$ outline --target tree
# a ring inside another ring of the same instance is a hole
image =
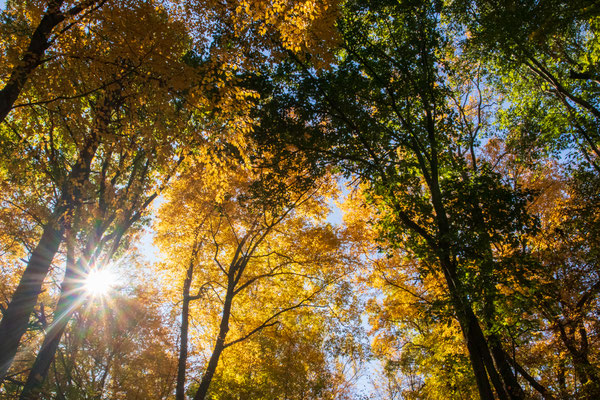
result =
[[[330,317],[325,313],[321,315],[313,310],[305,309],[299,313],[290,313],[279,320],[280,324],[272,329],[264,330],[249,339],[241,346],[232,347],[223,354],[220,367],[213,378],[210,391],[212,398],[221,400],[241,398],[268,399],[283,396],[288,399],[342,399],[347,397],[348,377],[331,358],[327,343],[327,336],[331,336],[326,319]]]
[[[271,186],[268,171],[236,170],[229,172],[225,168],[220,171],[221,188],[211,189],[212,184],[203,182],[204,169],[200,168],[182,176],[170,196],[170,201],[165,205],[159,230],[162,244],[172,254],[187,254],[189,258],[183,270],[179,261],[174,259],[170,263],[184,271],[180,371],[178,395],[183,398],[184,372],[187,354],[188,320],[191,316],[200,319],[214,345],[199,385],[193,396],[199,400],[206,397],[222,353],[225,349],[242,342],[264,330],[278,326],[285,313],[299,313],[304,307],[318,307],[325,301],[329,286],[333,285],[347,273],[336,232],[328,225],[311,222],[310,218],[321,219],[326,210],[322,196],[332,190],[331,183],[323,181],[315,187],[306,185],[299,179],[286,176],[283,187]],[[192,313],[190,303],[197,299],[204,307]],[[188,218],[178,218],[180,209],[188,209]],[[197,294],[190,295],[191,286]]]
[[[584,1],[499,2],[479,1],[452,4],[455,11],[455,21],[464,24],[469,32],[464,42],[465,52],[471,53],[471,57],[483,60],[495,70],[497,91],[507,94],[510,98],[505,119],[506,123],[514,127],[513,132],[538,141],[541,147],[549,147],[559,150],[575,148],[583,159],[598,172],[599,141],[598,128],[600,113],[598,102],[597,50],[599,44],[597,36],[599,10],[596,2]]]
[[[138,283],[133,287],[123,287],[123,283],[116,284],[109,293],[87,297],[85,306],[77,309],[66,330],[47,380],[39,395],[46,397],[69,398],[154,399],[163,399],[173,391],[176,366],[176,354],[172,349],[170,324],[174,323],[161,313],[162,295],[153,279],[142,272],[147,266],[129,257],[124,257],[113,266],[113,272],[121,277],[122,282],[127,276],[136,277]]]
[[[29,2],[17,4],[11,1],[7,2],[8,12],[2,16],[4,20],[3,30],[13,34],[24,32],[17,25],[24,23],[28,25],[26,31],[32,31],[30,38],[19,37],[16,44],[12,47],[4,47],[4,52],[12,65],[8,70],[8,79],[0,91],[0,123],[6,118],[28,82],[29,78],[38,67],[45,63],[48,50],[56,42],[58,38],[74,26],[81,26],[85,20],[91,17],[103,6],[106,0],[88,0],[69,2],[62,0],[51,0],[42,2]],[[26,42],[25,50],[20,51],[19,47],[24,45],[19,42]]]
[[[250,124],[235,116],[244,106],[249,93],[226,84],[240,64],[241,49],[225,52],[209,50],[206,35],[225,40],[236,39],[236,45],[244,43],[264,48],[261,43],[267,27],[277,29],[285,47],[297,51],[309,49],[312,42],[321,42],[320,38],[309,37],[308,32],[318,23],[330,21],[333,14],[325,12],[330,5],[305,2],[298,5],[293,2],[276,4],[281,15],[266,14],[262,3],[236,7],[234,13],[228,3],[211,10],[212,5],[198,1],[187,7],[162,7],[151,2],[140,4],[117,4],[105,7],[94,22],[87,21],[76,29],[70,29],[77,24],[67,25],[61,43],[66,49],[65,53],[44,65],[46,69],[55,73],[62,69],[65,54],[71,63],[65,64],[77,75],[82,69],[89,66],[92,79],[70,80],[75,75],[59,76],[46,81],[51,93],[69,93],[53,98],[40,100],[43,85],[33,86],[24,105],[33,106],[59,102],[58,106],[67,108],[90,95],[95,103],[95,93],[104,93],[104,102],[99,113],[105,120],[100,125],[109,125],[111,113],[117,115],[120,110],[114,90],[130,84],[132,76],[139,80],[134,85],[144,81],[162,90],[155,90],[151,95],[162,95],[172,100],[166,108],[175,109],[185,106],[189,109],[200,108],[204,113],[208,110],[225,110],[239,126],[239,135],[231,141],[242,145]],[[80,160],[75,162],[70,177],[59,187],[63,197],[59,197],[52,216],[44,224],[44,232],[30,259],[29,266],[7,309],[7,313],[0,325],[0,336],[5,337],[2,364],[3,369],[9,367],[34,305],[45,276],[62,240],[66,222],[82,200],[80,191],[87,181],[96,152],[102,147],[98,132],[94,132],[81,144]],[[43,50],[37,52],[24,73],[16,72],[19,93],[24,88],[26,78],[20,78],[31,73],[48,45],[50,32],[67,17],[61,9],[62,2],[51,2],[40,24],[44,26],[41,38],[32,39],[32,43],[42,42]],[[201,20],[215,18],[197,38],[190,50],[188,33],[195,30],[194,25],[176,24],[182,20],[169,20],[167,10],[178,18],[191,17]],[[172,159],[175,146],[147,149],[159,159]],[[261,25],[257,33],[239,19],[240,15],[251,16],[252,21]],[[133,20],[151,24],[157,29],[152,33],[143,27],[122,22]],[[198,53],[206,50],[209,58],[201,70],[196,59]],[[95,2],[87,2],[75,7],[66,14],[74,15]],[[296,23],[304,18],[311,21],[300,28],[287,25],[292,18]],[[121,26],[131,27],[133,42],[125,39]],[[156,107],[164,105],[151,96],[141,101]],[[234,36],[220,35],[228,26],[233,27]],[[27,14],[26,7],[10,9]],[[169,35],[158,35],[164,27]],[[10,121],[18,124],[20,120],[16,117]],[[11,95],[11,103],[17,97]],[[245,69],[253,67],[250,62]],[[169,129],[178,130],[173,125]]]
[[[518,237],[535,226],[525,211],[528,195],[517,188],[510,188],[483,163],[479,166],[471,154],[477,135],[461,101],[456,105],[456,95],[449,80],[458,66],[452,62],[453,43],[441,28],[445,10],[441,3],[389,5],[383,1],[366,4],[348,3],[344,16],[339,24],[344,40],[335,72],[313,76],[309,68],[303,68],[304,80],[299,82],[295,110],[299,120],[322,121],[315,133],[329,138],[330,147],[323,152],[368,184],[371,201],[379,208],[380,232],[392,247],[403,246],[418,258],[425,272],[428,265],[434,265],[444,278],[447,298],[462,329],[481,398],[493,398],[493,390],[501,398],[522,398],[523,394],[495,328],[497,313],[493,306],[499,295],[495,289],[503,263],[501,254],[495,253],[491,244],[504,241],[515,252],[519,247]]]
[[[600,397],[598,235],[598,35],[598,5],[588,0],[491,1],[318,1],[314,0],[182,1],[35,0],[21,3],[10,0],[0,20],[0,303],[0,376],[3,396],[14,398],[218,398],[363,398],[351,387],[368,352],[362,342],[368,317],[374,359],[380,367],[370,380],[381,398],[588,399]],[[143,287],[113,289],[108,296],[91,296],[84,284],[90,272],[106,268],[126,269]],[[155,264],[134,267],[135,242],[152,217],[152,201],[161,198],[160,219],[153,225],[161,251]],[[324,222],[337,191],[333,177],[341,172],[348,189],[343,228]]]
[[[171,124],[171,129],[182,129],[167,118],[178,114],[177,109],[168,103],[173,99],[169,94],[161,91],[152,93],[145,90],[162,83],[146,78],[154,69],[150,63],[136,69],[136,73],[119,83],[114,83],[90,97],[39,107],[24,108],[4,123],[9,135],[26,145],[13,148],[13,157],[26,156],[8,161],[12,174],[7,178],[19,182],[21,171],[37,166],[47,198],[38,200],[50,206],[38,218],[44,231],[30,257],[19,286],[15,291],[0,324],[2,335],[2,376],[6,373],[16,352],[18,343],[25,330],[45,278],[62,241],[64,232],[72,228],[73,218],[88,219],[87,210],[108,218],[99,222],[88,243],[88,255],[97,250],[92,247],[102,240],[120,239],[126,228],[138,219],[156,187],[151,180],[152,174],[161,170],[168,174],[177,159],[172,142],[175,137],[169,129],[162,137],[155,134]],[[93,84],[113,74],[109,67],[102,75],[93,70],[80,73],[80,65],[66,64],[64,80],[80,79],[85,84]],[[126,52],[115,43],[112,56],[135,63],[147,56],[143,47],[156,41],[148,35],[138,48],[128,47]],[[90,196],[96,198],[98,209],[83,206]],[[164,22],[166,15],[157,12],[155,20]],[[93,42],[94,33],[89,34],[92,45],[101,46],[104,42]],[[146,5],[137,10],[143,13],[149,12]],[[174,29],[171,38],[182,33]],[[109,239],[102,239],[102,233],[108,233]],[[162,104],[162,115],[156,113]],[[171,51],[177,48],[169,44]],[[30,128],[37,128],[34,134]],[[114,69],[122,68],[117,64]]]

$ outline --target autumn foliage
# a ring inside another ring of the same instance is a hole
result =
[[[593,399],[600,398],[600,217],[600,7],[590,0],[459,1],[315,0],[6,0],[0,18],[0,399],[29,399]]]

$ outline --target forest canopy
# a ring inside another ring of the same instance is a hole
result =
[[[600,31],[600,4],[591,0],[5,0],[0,7],[0,399],[299,399],[363,400],[370,399],[600,399]]]

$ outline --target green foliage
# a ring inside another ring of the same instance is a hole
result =
[[[181,345],[184,308],[190,320],[185,390],[193,396],[206,373],[209,355],[217,353],[208,399],[349,399],[364,396],[389,399],[552,398],[592,399],[600,397],[600,249],[600,178],[600,6],[592,0],[427,0],[360,0],[126,1],[33,0],[25,2],[9,1],[0,18],[0,234],[0,302],[3,327],[16,318],[11,305],[24,293],[28,303],[17,357],[1,364],[12,366],[0,389],[2,398],[18,398],[45,335],[64,322],[65,329],[39,389],[41,398],[123,399],[170,398],[176,392],[176,351]],[[155,197],[161,201],[160,219],[151,228],[161,249],[150,263],[130,267],[129,287],[98,300],[83,290],[86,271],[148,248],[136,245],[155,212],[150,206]],[[342,181],[347,188],[342,191],[343,227],[327,220]],[[355,383],[360,366],[370,353],[382,368]],[[67,266],[76,266],[77,283],[62,277]],[[72,302],[63,316],[57,300],[61,293]],[[358,393],[363,379],[370,381],[374,393]],[[31,261],[47,249],[44,263]],[[371,354],[363,341],[371,339]]]

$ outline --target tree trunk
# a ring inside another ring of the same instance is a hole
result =
[[[487,339],[483,333],[479,320],[474,313],[470,304],[465,304],[465,312],[469,328],[469,335],[471,335],[471,340],[477,344],[478,350],[484,362],[487,372],[496,392],[498,398],[502,400],[504,399],[508,400],[510,396],[506,389],[506,386],[499,373],[494,362]]]
[[[483,360],[480,356],[478,347],[468,333],[468,329],[462,324],[460,324],[464,339],[465,339],[470,360],[481,400],[494,400],[494,397],[491,385],[490,385]]]
[[[479,267],[483,282],[482,286],[483,310],[483,322],[485,327],[489,330],[493,327],[493,323],[496,313],[495,302],[497,295],[496,285],[493,278],[496,267],[492,246],[492,241],[486,229],[486,225],[481,207],[479,206],[480,202],[478,194],[473,203],[473,215],[480,238],[484,247],[484,253]],[[520,400],[524,398],[525,394],[514,373],[503,349],[501,341],[495,333],[491,333],[485,339],[497,370],[501,378],[504,389],[511,400]],[[468,178],[463,179],[466,182]]]
[[[496,311],[494,303],[497,296],[497,293],[493,279],[494,273],[496,268],[490,236],[487,231],[483,211],[480,206],[480,197],[478,192],[475,192],[475,198],[472,204],[472,215],[476,224],[475,229],[479,235],[483,245],[484,253],[481,257],[479,268],[483,283],[481,286],[483,303],[483,316],[482,321],[487,329],[492,327]],[[500,339],[493,333],[485,337],[477,320],[477,324],[487,348],[487,353],[491,353],[491,357],[488,361],[489,367],[497,371],[502,381],[501,383],[506,393],[511,400],[519,400],[524,398],[525,394],[516,377],[512,370],[506,354],[503,349]],[[470,146],[473,165],[472,171],[476,174],[477,170],[476,159],[473,148],[473,142]],[[466,184],[471,180],[466,171],[462,171],[462,181]],[[470,308],[470,313],[476,320],[478,319]],[[493,379],[493,373],[489,376]]]
[[[0,383],[2,382],[16,354],[20,340],[27,330],[29,318],[34,309],[42,289],[43,282],[49,271],[53,260],[62,241],[67,217],[81,201],[81,191],[90,174],[90,166],[98,145],[96,138],[91,136],[81,151],[77,161],[68,178],[51,220],[45,227],[39,242],[32,254],[25,270],[0,323]]]
[[[194,260],[192,259],[188,268],[183,287],[183,296],[180,335],[180,342],[177,377],[176,388],[176,400],[185,400],[185,386],[187,362],[188,342],[189,316],[190,290],[194,267]]]
[[[48,223],[44,229],[41,239],[33,252],[17,288],[6,310],[0,323],[0,382],[2,381],[11,365],[20,341],[28,326],[30,315],[33,311],[42,288],[42,284],[49,270],[54,257],[62,240],[64,228],[54,223]]]
[[[450,226],[442,199],[442,195],[438,180],[436,158],[432,156],[432,179],[430,185],[430,190],[436,215],[438,231],[438,249],[433,249],[437,253],[446,281],[447,286],[469,351],[472,365],[481,399],[494,399],[490,386],[490,380],[500,400],[508,400],[508,396],[493,361],[487,342],[480,325],[479,320],[473,311],[471,304],[464,294],[464,290],[457,275],[457,268],[452,256],[451,244],[448,240],[450,236]],[[485,368],[481,368],[482,362]]]
[[[488,338],[489,345],[493,358],[504,384],[506,390],[510,398],[515,400],[524,398],[525,396],[524,392],[515,375],[506,356],[506,354],[499,339],[496,335],[492,334]]]
[[[208,392],[209,387],[217,367],[220,356],[225,347],[225,341],[229,326],[228,324],[231,312],[232,302],[234,295],[234,285],[232,277],[233,274],[230,274],[226,296],[223,308],[223,312],[218,336],[211,356],[207,367],[203,376],[199,387],[194,397],[194,400],[204,400]]]
[[[471,309],[465,305],[465,301],[460,295],[455,276],[454,269],[450,263],[449,258],[441,256],[440,260],[454,309],[458,318],[462,333],[466,343],[473,371],[481,400],[495,400],[493,392],[488,376],[489,362],[486,366],[486,359],[483,354],[488,351],[487,346],[482,341],[483,334],[477,335],[481,330],[475,316],[472,311],[468,312]],[[499,398],[502,399],[502,392],[499,392]]]
[[[438,229],[437,248],[431,248],[436,253],[445,277],[447,287],[467,345],[481,400],[493,400],[494,396],[490,386],[490,379],[500,400],[509,400],[493,363],[491,355],[477,317],[473,311],[471,305],[465,295],[457,273],[457,267],[453,259],[450,240],[450,223],[447,216],[439,183],[437,156],[435,152],[436,144],[433,122],[431,124],[429,138],[432,149],[430,168],[431,173],[428,184],[435,213],[436,224]],[[427,169],[423,163],[422,168],[425,174]]]
[[[51,364],[54,359],[59,343],[72,315],[84,299],[79,293],[74,293],[81,287],[81,283],[82,278],[81,269],[77,269],[74,259],[73,241],[71,236],[67,231],[67,265],[65,275],[61,289],[61,294],[55,311],[53,320],[47,332],[40,350],[30,371],[24,387],[20,396],[20,400],[34,400],[38,398],[39,391],[47,376]]]

